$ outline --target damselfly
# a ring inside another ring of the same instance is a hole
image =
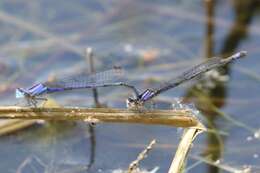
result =
[[[247,52],[245,51],[241,51],[227,58],[223,58],[217,57],[211,58],[207,61],[193,67],[182,74],[157,88],[151,89],[147,89],[136,97],[137,98],[128,98],[127,101],[127,106],[130,107],[139,107],[144,105],[144,103],[151,99],[168,90],[176,87],[181,84],[194,78],[208,71],[225,65],[229,63],[242,57],[246,56]]]
[[[139,95],[138,92],[134,86],[130,85],[119,80],[123,75],[124,71],[119,67],[113,67],[115,68],[109,70],[88,75],[84,74],[82,74],[65,78],[60,79],[50,82],[45,82],[36,84],[31,87],[27,89],[19,88],[16,89],[16,98],[25,98],[27,101],[29,105],[33,105],[36,106],[38,100],[48,100],[45,98],[41,97],[42,95],[52,93],[78,89],[89,88],[105,87],[116,86],[121,86],[126,87],[130,89],[135,93],[136,97]]]

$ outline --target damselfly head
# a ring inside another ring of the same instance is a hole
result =
[[[115,71],[118,76],[123,76],[124,75],[124,71],[122,67],[118,66],[113,66],[113,70]]]
[[[122,67],[120,66],[115,66],[117,65],[113,66],[113,69],[118,70],[122,70]]]
[[[143,102],[138,99],[128,98],[126,101],[127,108],[132,109],[138,109],[143,107],[144,103],[145,102]]]

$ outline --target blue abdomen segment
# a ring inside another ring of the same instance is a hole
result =
[[[62,88],[47,88],[46,92],[49,93],[63,91],[67,89]]]
[[[28,95],[29,93],[32,97],[33,96],[41,95],[47,92],[47,87],[44,85],[40,83],[41,84],[37,84],[28,89],[27,88]]]
[[[141,101],[145,101],[144,102],[146,101],[154,95],[154,92],[149,89],[146,90],[139,96]]]

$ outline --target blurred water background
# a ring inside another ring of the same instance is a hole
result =
[[[237,51],[244,50],[248,51],[247,59],[243,59],[218,70],[224,79],[198,80],[169,91],[155,99],[157,109],[170,109],[174,98],[183,98],[184,102],[188,104],[192,103],[201,111],[204,121],[216,133],[205,133],[197,138],[188,158],[187,167],[187,172],[205,172],[209,173],[226,172],[223,167],[241,170],[246,167],[250,166],[253,172],[260,172],[260,149],[259,145],[260,121],[258,110],[260,103],[260,71],[258,58],[260,54],[260,0],[176,0],[172,1],[124,0],[91,1],[47,0],[24,1],[18,0],[0,0],[0,105],[13,105],[17,103],[14,91],[16,87],[28,87],[37,82],[49,80],[56,76],[66,76],[89,71],[89,65],[85,57],[85,49],[90,46],[94,51],[94,62],[96,71],[102,71],[118,65],[126,69],[128,81],[140,89],[152,87],[177,75],[186,69],[213,56],[227,56]],[[53,123],[38,124],[17,132],[0,137],[0,172],[11,173],[18,172],[25,173],[87,172],[111,172],[116,169],[126,169],[130,163],[152,138],[157,139],[158,143],[147,158],[142,162],[141,167],[150,170],[159,165],[159,172],[167,172],[180,137],[181,133],[172,127],[158,126],[115,124],[98,124],[93,127],[83,122],[51,122]],[[77,106],[94,107],[92,90],[81,90],[72,92],[52,94],[48,96],[64,106]],[[122,88],[98,88],[99,102],[110,107],[125,108],[125,101],[127,97],[131,96],[131,92]],[[204,162],[199,157],[203,157],[214,160],[219,166],[212,166]],[[85,166],[90,166],[87,171]]]

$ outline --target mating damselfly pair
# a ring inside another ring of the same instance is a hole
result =
[[[157,88],[149,89],[144,90],[146,91],[140,92],[138,91],[135,86],[131,85],[120,80],[123,72],[122,68],[118,67],[114,67],[113,69],[102,72],[97,73],[88,75],[82,75],[84,74],[69,77],[50,82],[45,82],[36,84],[31,87],[27,89],[19,88],[16,89],[16,98],[25,98],[29,105],[37,106],[37,100],[48,100],[40,96],[47,94],[66,91],[71,90],[81,89],[118,86],[125,87],[132,90],[134,97],[129,97],[127,100],[127,106],[132,108],[133,107],[139,107],[144,105],[148,101],[164,92],[168,90],[176,87],[181,84],[194,78],[208,71],[225,65],[233,61],[246,56],[246,51],[241,51],[235,54],[234,54],[229,57],[225,58],[215,57],[209,59],[209,60],[195,66],[173,79]]]

